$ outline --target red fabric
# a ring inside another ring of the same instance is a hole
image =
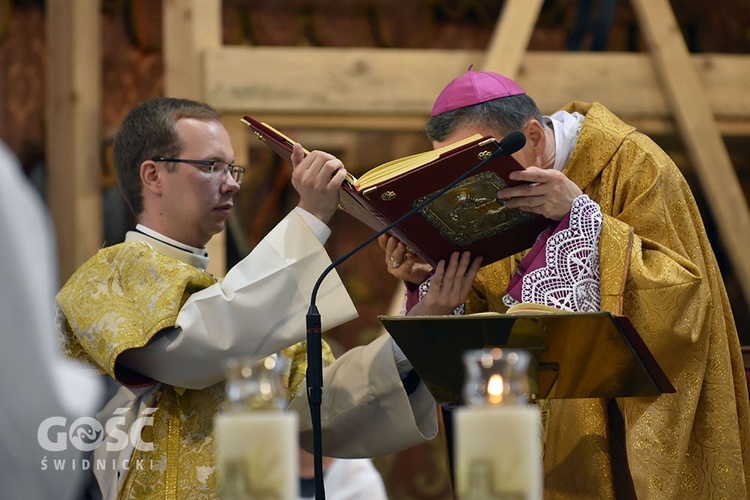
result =
[[[563,219],[556,224],[551,224],[541,234],[535,243],[524,258],[520,263],[509,284],[508,293],[516,301],[521,302],[522,279],[527,273],[546,266],[546,244],[549,238],[554,234],[559,231],[569,228],[570,222],[570,211]]]

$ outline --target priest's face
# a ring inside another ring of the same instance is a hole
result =
[[[434,150],[454,143],[472,136],[472,135],[479,134],[484,137],[488,136],[493,137],[499,141],[505,137],[486,127],[473,124],[466,124],[468,125],[459,126],[454,133],[441,142],[435,141],[433,144]],[[527,141],[523,148],[512,154],[514,159],[525,168],[532,166],[539,166],[538,161],[532,141],[528,140],[527,134]]]
[[[162,201],[159,205],[161,211],[158,215],[162,220],[162,232],[173,239],[192,246],[203,247],[213,235],[223,230],[233,205],[233,195],[240,190],[239,184],[228,174],[223,171],[223,164],[218,164],[214,172],[210,172],[210,166],[183,162],[179,162],[164,178]],[[179,158],[184,159],[233,163],[235,158],[228,133],[222,124],[216,121],[204,121],[191,118],[184,118],[177,121],[176,128],[183,145]]]

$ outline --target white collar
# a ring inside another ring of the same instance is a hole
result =
[[[547,123],[552,125],[555,136],[555,158],[554,169],[559,171],[563,170],[567,163],[577,142],[581,126],[585,116],[577,112],[569,113],[563,110],[555,113],[553,115],[544,117]]]
[[[205,248],[199,248],[190,246],[167,237],[158,232],[140,224],[138,224],[135,231],[129,231],[126,235],[125,241],[140,241],[148,243],[158,252],[194,266],[204,271],[210,261],[206,254]]]

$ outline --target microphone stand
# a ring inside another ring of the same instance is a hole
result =
[[[424,200],[405,214],[379,231],[359,245],[334,261],[326,267],[317,280],[312,290],[310,304],[306,317],[307,360],[307,390],[312,422],[315,493],[315,500],[325,500],[325,495],[322,460],[321,409],[322,404],[323,382],[321,317],[316,306],[317,293],[325,277],[337,266],[381,236],[396,227],[408,218],[444,194],[479,169],[496,156],[503,155],[510,155],[523,147],[526,141],[525,137],[521,131],[514,131],[509,134],[498,144],[498,148],[489,156],[465,172],[438,192]]]

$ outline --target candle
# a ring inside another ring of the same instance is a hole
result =
[[[528,374],[532,359],[528,352],[494,348],[466,352],[463,357],[466,370],[466,381],[464,387],[464,397],[466,405],[456,410],[454,422],[454,445],[456,476],[455,490],[459,500],[489,499],[505,499],[536,500],[542,498],[542,458],[541,413],[538,406],[528,404],[531,386]]]
[[[457,497],[462,500],[495,498],[540,499],[542,494],[541,473],[542,464],[541,445],[541,417],[538,407],[512,404],[458,407],[455,414],[455,456]]]
[[[220,495],[223,500],[247,499],[268,500],[295,500],[298,496],[298,474],[297,415],[278,411],[253,411],[231,413],[218,415],[215,422],[217,473]]]
[[[217,479],[220,496],[223,500],[297,500],[299,487],[298,472],[298,414],[283,412],[288,400],[284,376],[288,373],[289,361],[287,357],[275,355],[258,360],[251,358],[231,359],[226,362],[226,392],[229,405],[228,411],[215,416]]]

